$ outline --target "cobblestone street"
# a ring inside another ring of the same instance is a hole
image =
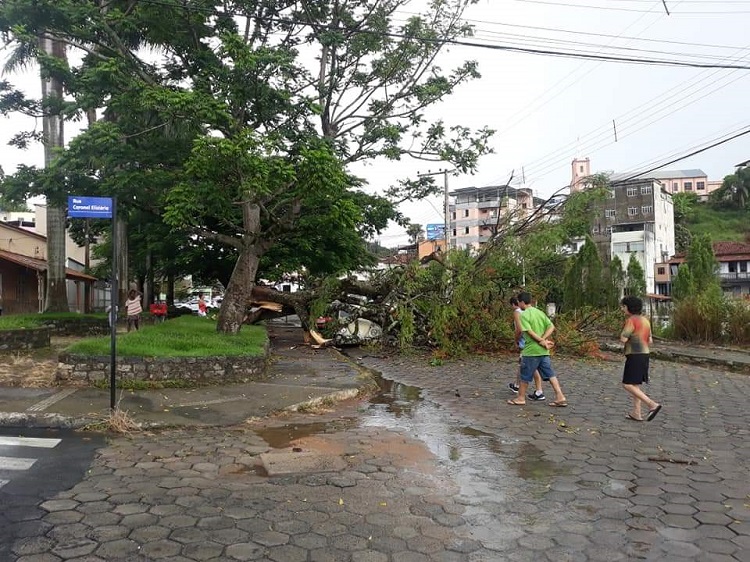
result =
[[[649,391],[665,408],[651,424],[625,420],[628,404],[619,383],[621,363],[553,360],[571,406],[555,409],[542,402],[516,408],[505,404],[515,367],[513,359],[475,359],[430,366],[425,358],[388,359],[362,355],[359,363],[384,373],[384,392],[368,401],[341,403],[330,411],[252,421],[239,427],[169,430],[116,438],[100,453],[84,482],[41,505],[36,518],[13,523],[22,538],[12,548],[19,562],[70,560],[77,562],[126,561],[272,560],[282,562],[538,561],[655,560],[750,561],[749,412],[745,402],[750,386],[750,377],[656,361]],[[343,461],[343,470],[266,477],[261,455],[283,450],[293,455],[292,449]]]

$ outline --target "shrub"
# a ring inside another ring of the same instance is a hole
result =
[[[727,301],[726,334],[729,343],[737,345],[750,345],[750,302],[736,299],[730,299]]]

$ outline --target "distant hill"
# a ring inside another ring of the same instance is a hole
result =
[[[743,210],[715,207],[709,204],[698,204],[693,207],[692,211],[686,219],[684,224],[692,235],[709,234],[713,241],[750,241],[750,209]]]

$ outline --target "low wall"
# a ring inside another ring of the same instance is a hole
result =
[[[50,346],[50,330],[47,328],[30,328],[28,329],[0,330],[0,352],[20,350],[27,350],[48,347]]]
[[[266,372],[268,349],[262,357],[188,357],[164,358],[118,357],[116,374],[118,381],[160,381],[177,380],[200,384],[218,384],[228,382],[244,382],[264,379]],[[66,381],[94,383],[98,381],[108,381],[110,376],[110,358],[106,356],[90,356],[66,354],[59,355],[56,376],[57,380]]]
[[[107,335],[110,331],[108,321],[104,318],[82,317],[78,318],[64,319],[45,319],[43,324],[45,328],[49,329],[53,335],[60,336],[68,336],[85,337],[101,335]]]

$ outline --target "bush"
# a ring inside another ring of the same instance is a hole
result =
[[[720,342],[723,338],[723,325],[727,317],[728,311],[727,302],[719,286],[715,285],[695,296],[685,298],[676,303],[673,314],[673,328],[674,336],[678,339],[695,342]]]
[[[727,301],[726,334],[729,343],[737,345],[750,345],[750,302],[736,299],[730,299]]]

